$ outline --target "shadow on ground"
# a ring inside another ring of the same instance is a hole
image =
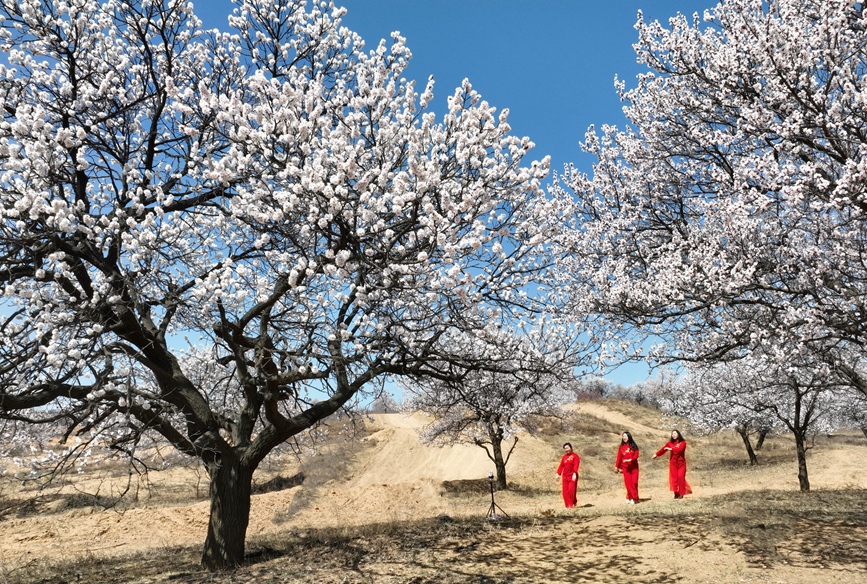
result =
[[[594,508],[553,516],[528,516],[493,522],[480,518],[453,519],[445,516],[413,522],[380,524],[354,528],[286,532],[277,537],[249,541],[247,563],[236,570],[215,574],[203,572],[198,566],[199,548],[176,548],[125,557],[50,564],[34,562],[18,570],[2,572],[0,578],[11,584],[35,583],[54,584],[79,581],[99,583],[164,582],[211,584],[275,582],[450,584],[512,584],[536,582],[642,582],[673,583],[690,581],[690,575],[665,570],[652,554],[675,535],[679,549],[742,552],[749,566],[768,570],[779,565],[835,569],[867,576],[867,490],[799,493],[768,491],[742,493],[677,505],[624,509],[612,514]]]

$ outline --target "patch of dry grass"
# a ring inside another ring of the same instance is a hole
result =
[[[462,480],[451,480],[443,481],[441,490],[442,494],[449,496],[456,496],[461,497],[474,494],[487,494],[490,490],[490,483],[488,479],[464,479]],[[514,485],[510,485],[511,490]]]
[[[598,402],[604,404],[604,408],[626,415],[636,423],[653,428],[660,427],[664,417],[661,411],[652,407],[636,404],[635,402],[619,399],[607,398]],[[623,428],[619,428],[615,431],[619,434]]]
[[[570,414],[567,418],[567,426],[569,433],[581,436],[583,438],[609,437],[613,435],[619,435],[622,430],[616,424],[589,414],[584,413],[579,410]]]

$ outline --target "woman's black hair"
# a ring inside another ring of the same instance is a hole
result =
[[[680,431],[676,429],[671,430],[677,434],[677,439],[674,441],[678,442],[682,442],[685,440],[684,439]]]
[[[632,450],[638,451],[639,449],[638,445],[635,442],[630,432],[626,431],[624,431],[621,435],[621,440],[624,433],[628,438],[627,443]]]
[[[570,449],[572,449],[572,447],[571,443],[567,442],[563,444],[563,447],[569,446]]]

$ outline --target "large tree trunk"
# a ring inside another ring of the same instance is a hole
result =
[[[211,506],[208,530],[202,557],[202,566],[209,571],[222,570],[240,565],[244,559],[246,531],[248,526],[251,506],[251,490],[253,470],[243,467],[235,456],[224,456],[216,463],[209,465]]]
[[[800,490],[804,492],[810,491],[810,486],[808,476],[806,458],[806,441],[803,432],[799,431],[794,432],[795,437],[798,463],[798,474]]]
[[[741,436],[749,457],[750,463],[752,465],[757,465],[758,463],[757,457],[753,449],[749,438],[749,434],[747,428],[738,426],[736,429],[737,433]]]

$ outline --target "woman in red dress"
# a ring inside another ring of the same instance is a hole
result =
[[[669,476],[669,482],[670,490],[674,492],[674,499],[682,499],[684,495],[693,493],[685,478],[686,470],[685,452],[686,446],[686,442],[678,430],[672,430],[670,439],[653,457],[654,459],[663,455],[665,451],[670,451]]]
[[[572,451],[572,445],[568,442],[563,445],[564,454],[557,470],[557,475],[561,477],[562,483],[562,494],[564,502],[566,508],[573,508],[577,503],[577,484],[580,461],[580,457]]]
[[[639,452],[639,448],[629,432],[623,432],[621,437],[622,442],[618,450],[615,465],[615,472],[623,474],[624,483],[626,490],[627,503],[631,504],[635,504],[639,502],[638,486],[639,470],[638,462]]]

